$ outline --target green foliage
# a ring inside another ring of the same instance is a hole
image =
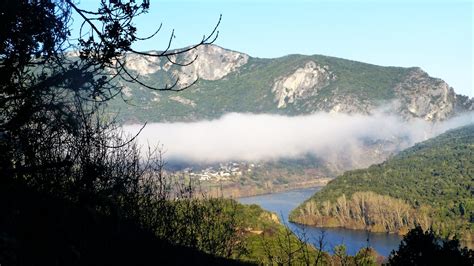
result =
[[[241,227],[240,233],[242,234],[243,247],[245,247],[245,251],[234,256],[244,262],[256,263],[266,265],[377,265],[379,256],[372,248],[363,248],[354,257],[347,254],[346,248],[343,244],[335,247],[333,256],[322,250],[326,243],[325,234],[320,235],[315,246],[309,244],[304,231],[300,232],[300,237],[293,234],[290,229],[278,221],[276,214],[266,211],[257,205],[244,205],[238,204],[236,213]]]
[[[362,265],[373,266],[378,265],[377,260],[378,256],[375,250],[374,250],[370,248],[363,248],[357,252],[356,256],[354,256],[355,265]]]
[[[428,212],[428,218],[435,231],[445,236],[452,236],[456,234],[462,234],[462,238],[468,240],[472,238],[474,228],[471,219],[474,209],[474,124],[464,127],[449,131],[437,137],[418,144],[404,151],[383,163],[361,170],[349,171],[332,181],[324,188],[296,210],[292,212],[291,219],[297,219],[303,211],[305,204],[312,201],[316,206],[316,210],[321,210],[323,202],[328,201],[333,203],[344,194],[349,199],[355,192],[373,192],[379,195],[384,195],[397,199],[403,200],[418,212]]]
[[[338,245],[334,247],[333,252],[334,250],[334,255],[339,261],[341,265],[348,265],[349,261],[349,257],[347,253],[347,251],[345,245]]]
[[[118,212],[113,215],[106,215],[90,207],[75,203],[55,195],[42,193],[17,181],[4,179],[0,179],[0,265],[158,265],[240,265],[244,263],[207,254],[194,248],[179,246],[166,239],[161,239],[149,228],[144,228],[132,220],[127,219]]]
[[[164,239],[176,245],[188,247],[213,255],[223,257],[229,257],[234,253],[239,253],[241,248],[241,244],[237,231],[240,221],[237,215],[237,203],[232,200],[227,200],[219,198],[189,199],[181,199],[175,200],[168,199],[164,201],[156,203],[156,214],[158,223],[154,224],[154,228],[155,233],[160,239]]]
[[[238,204],[236,215],[239,221],[240,229],[240,233],[242,237],[244,252],[235,255],[234,257],[246,262],[270,265],[275,264],[286,264],[290,263],[300,265],[307,264],[306,261],[313,261],[317,254],[316,250],[294,234],[284,225],[279,222],[276,214],[264,210],[257,205],[246,205]],[[329,256],[324,252],[324,256]]]
[[[389,258],[388,265],[474,265],[474,251],[466,248],[461,248],[458,240],[443,240],[437,237],[433,230],[424,231],[419,225],[409,232],[403,239],[398,250],[392,252]]]

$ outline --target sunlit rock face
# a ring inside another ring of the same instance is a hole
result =
[[[125,64],[127,68],[128,69],[134,71],[140,75],[147,75],[152,74],[162,69],[161,64],[162,62],[160,57],[146,56],[135,54],[128,54],[126,55]],[[157,52],[150,52],[153,54],[157,54]]]
[[[404,81],[400,82],[394,89],[400,104],[398,110],[405,118],[420,118],[429,121],[439,121],[447,119],[455,114],[458,105],[464,105],[462,109],[472,110],[472,103],[469,103],[469,99],[463,102],[461,97],[455,94],[454,90],[444,81],[440,79],[431,77],[420,68],[413,68],[407,76]]]
[[[217,80],[222,78],[247,63],[249,56],[245,54],[229,50],[213,45],[202,45],[186,54],[182,59],[174,57],[178,62],[183,63],[193,62],[192,64],[178,68],[173,72],[175,76],[179,77],[182,85],[193,81],[198,78],[206,80]]]
[[[177,95],[175,96],[171,96],[168,98],[178,103],[191,106],[191,107],[195,107],[196,106],[195,102],[186,98]]]
[[[248,62],[249,56],[245,54],[225,49],[215,45],[202,45],[185,53],[176,55],[172,55],[168,57],[157,57],[134,54],[128,54],[126,57],[126,67],[141,76],[149,76],[160,71],[164,72],[171,73],[174,79],[178,80],[178,86],[185,86],[191,84],[198,79],[209,80],[219,80],[237,69]],[[162,52],[151,51],[150,54],[158,54]]]
[[[275,94],[274,98],[278,105],[278,108],[283,108],[287,106],[287,103],[293,103],[298,99],[303,99],[307,97],[313,96],[318,93],[318,89],[322,88],[328,85],[330,81],[335,79],[335,75],[329,71],[328,66],[322,66],[312,61],[308,61],[305,66],[297,69],[292,73],[288,75],[280,77],[276,80],[271,91]]]

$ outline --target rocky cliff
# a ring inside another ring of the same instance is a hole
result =
[[[457,112],[472,110],[472,105],[473,101],[466,100],[462,101],[462,96],[458,96],[454,91],[447,83],[440,79],[431,77],[420,68],[411,68],[407,75],[394,89],[400,104],[398,111],[406,117],[414,117],[421,118],[428,121],[434,121],[445,120]]]

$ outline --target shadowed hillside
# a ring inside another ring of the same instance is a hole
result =
[[[16,182],[7,182],[3,179],[0,188],[0,261],[1,265],[191,265],[243,265],[243,263],[206,254],[194,249],[174,245],[162,239],[157,238],[153,232],[139,227],[135,222],[126,220],[119,216],[107,216],[99,213],[90,208],[71,203],[62,199],[39,193]]]

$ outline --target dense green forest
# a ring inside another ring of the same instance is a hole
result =
[[[417,224],[421,225],[425,229],[431,227],[438,233],[447,237],[457,236],[467,241],[473,241],[474,228],[474,125],[471,124],[445,133],[416,145],[404,151],[383,163],[362,170],[348,171],[334,180],[291,213],[291,219],[296,222],[321,226],[337,226],[360,229],[368,229],[378,232],[386,232],[405,233]]]

